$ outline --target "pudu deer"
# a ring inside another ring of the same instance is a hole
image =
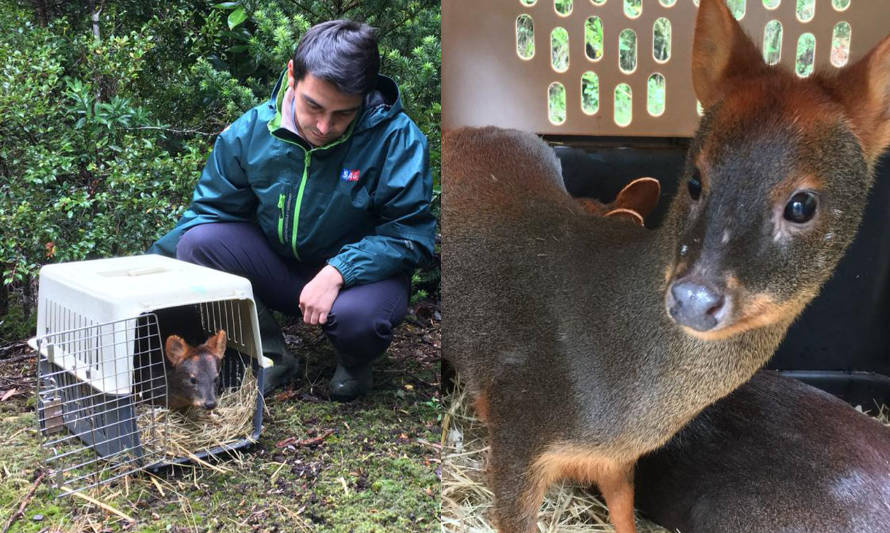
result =
[[[834,533],[884,533],[890,530],[890,429],[826,392],[773,372],[759,371],[750,381],[708,407],[661,448],[639,459],[636,475],[636,498],[639,508],[648,517],[673,531],[688,533],[769,533],[807,531],[824,531]]]
[[[721,0],[701,0],[694,37],[692,73],[695,91],[706,111],[688,153],[684,182],[663,228],[652,232],[621,221],[589,216],[564,190],[554,153],[534,135],[491,128],[458,130],[445,135],[443,146],[443,314],[446,318],[442,352],[464,377],[491,438],[489,482],[495,496],[494,516],[501,532],[533,532],[543,492],[555,479],[570,478],[597,485],[605,498],[617,533],[633,532],[633,470],[636,459],[663,444],[701,410],[745,382],[771,356],[792,321],[819,290],[857,231],[871,180],[873,163],[890,140],[890,37],[839,75],[803,79],[766,64]]]
[[[165,355],[170,367],[167,372],[167,406],[171,409],[183,409],[187,407],[194,407],[212,410],[217,406],[217,393],[221,364],[226,348],[226,331],[220,330],[199,345],[193,346],[178,335],[170,335],[165,342]]]
[[[208,336],[202,325],[202,318],[197,306],[188,305],[157,310],[157,336],[162,343],[162,351],[155,341],[155,330],[145,325],[136,339],[135,384],[139,397],[153,404],[179,410],[194,407],[200,409],[211,410],[217,407],[220,375],[226,351],[227,335],[225,330],[219,330]]]

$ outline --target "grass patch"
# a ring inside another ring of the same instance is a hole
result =
[[[163,470],[156,475],[133,475],[86,492],[106,508],[73,496],[58,498],[48,482],[41,484],[11,531],[36,533],[41,531],[240,532],[328,531],[333,532],[431,531],[439,528],[439,422],[442,413],[439,398],[439,326],[411,318],[396,330],[396,338],[387,356],[374,366],[375,388],[371,394],[347,405],[327,401],[327,383],[334,371],[334,354],[318,329],[295,324],[284,327],[289,346],[305,360],[303,375],[293,386],[268,398],[263,431],[257,444],[209,467],[189,465]],[[23,390],[0,404],[0,523],[1,527],[27,494],[43,462],[33,408],[34,359],[13,363],[0,362],[0,391],[12,385]],[[132,524],[114,513],[110,508],[134,519]]]

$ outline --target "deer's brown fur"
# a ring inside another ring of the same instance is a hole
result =
[[[177,335],[170,335],[165,342],[165,353],[169,366],[167,373],[166,402],[169,409],[182,409],[190,406],[209,410],[215,408],[217,403],[218,378],[222,360],[225,354],[226,344],[226,331],[220,330],[199,345],[194,347]]]
[[[890,429],[823,391],[769,371],[759,371],[749,382],[703,411],[662,448],[640,459],[636,474],[637,501],[643,514],[671,530],[686,533],[772,533],[784,531],[824,531],[834,533],[883,533],[890,530]]]
[[[467,129],[446,133],[443,142],[443,355],[453,361],[475,395],[484,391],[491,445],[490,474],[498,526],[502,532],[532,532],[543,488],[564,475],[597,484],[605,494],[617,533],[633,532],[631,477],[626,474],[639,456],[660,446],[702,409],[742,384],[771,356],[791,322],[818,292],[857,231],[871,180],[873,161],[889,141],[890,92],[882,89],[890,71],[890,37],[868,56],[836,77],[803,79],[767,65],[720,0],[701,0],[693,53],[693,83],[706,112],[688,155],[685,176],[700,176],[700,197],[681,187],[663,229],[650,231],[619,221],[589,216],[566,194],[553,152],[534,135],[495,128]],[[720,305],[709,309],[705,326],[679,317],[673,289],[683,282],[700,283],[720,295]],[[791,193],[803,188],[817,197],[815,216],[803,224],[791,223],[783,215]],[[862,85],[844,85],[843,99],[835,89],[849,77]]]

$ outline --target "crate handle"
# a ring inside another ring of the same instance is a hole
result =
[[[160,273],[171,272],[170,268],[163,266],[150,266],[139,268],[114,270],[98,272],[96,273],[100,276],[112,278],[125,277],[134,277]]]
[[[126,271],[126,275],[131,277],[147,275],[165,272],[168,270],[163,267],[147,267],[145,268],[133,269]]]

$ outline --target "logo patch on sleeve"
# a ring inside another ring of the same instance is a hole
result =
[[[350,182],[354,182],[359,180],[360,173],[359,169],[351,169],[343,168],[340,175],[341,180]]]

